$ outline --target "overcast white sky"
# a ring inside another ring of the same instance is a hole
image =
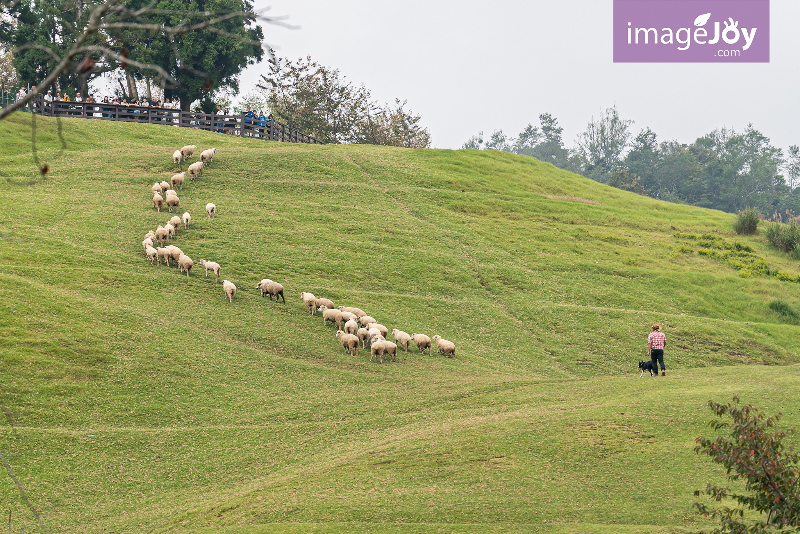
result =
[[[459,148],[468,138],[482,130],[487,136],[497,128],[515,137],[528,123],[538,124],[539,113],[551,112],[564,129],[565,144],[570,147],[592,117],[615,104],[623,118],[634,120],[633,133],[649,126],[661,140],[674,139],[687,143],[723,125],[740,131],[750,122],[781,149],[800,142],[800,44],[797,39],[797,26],[800,22],[800,0],[770,0],[770,64],[614,64],[612,58],[612,0],[495,0],[489,3],[472,0],[406,0],[400,3],[377,0],[255,0],[256,9],[271,7],[268,16],[286,15],[296,30],[264,25],[266,42],[274,46],[279,55],[294,59],[308,55],[325,66],[337,68],[347,79],[370,89],[374,99],[388,103],[403,98],[431,132],[434,148]],[[252,91],[265,64],[249,68],[242,76],[242,94]]]

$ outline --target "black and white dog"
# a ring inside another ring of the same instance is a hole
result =
[[[641,371],[640,379],[645,371],[649,371],[651,378],[655,372],[655,376],[658,376],[658,371],[657,364],[651,361],[640,361],[638,366]]]

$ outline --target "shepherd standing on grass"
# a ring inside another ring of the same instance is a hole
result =
[[[653,366],[656,371],[656,376],[658,376],[657,370],[657,366],[660,362],[661,376],[665,376],[664,353],[664,348],[666,344],[666,339],[665,334],[661,332],[661,328],[659,324],[654,324],[652,327],[652,331],[648,337],[648,350]]]

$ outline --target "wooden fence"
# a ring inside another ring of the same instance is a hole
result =
[[[41,97],[37,97],[28,104],[29,111],[45,116],[56,116],[155,124],[192,128],[230,134],[244,137],[278,141],[320,144],[325,144],[311,136],[273,120],[267,119],[248,118],[243,114],[225,114],[190,112],[165,108],[101,103],[46,101]]]

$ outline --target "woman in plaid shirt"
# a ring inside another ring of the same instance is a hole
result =
[[[657,375],[657,366],[660,362],[661,375],[665,377],[664,352],[664,348],[666,344],[666,339],[664,333],[661,332],[661,328],[659,324],[654,324],[652,327],[652,331],[648,337],[648,348],[651,360],[656,371],[656,377]]]

